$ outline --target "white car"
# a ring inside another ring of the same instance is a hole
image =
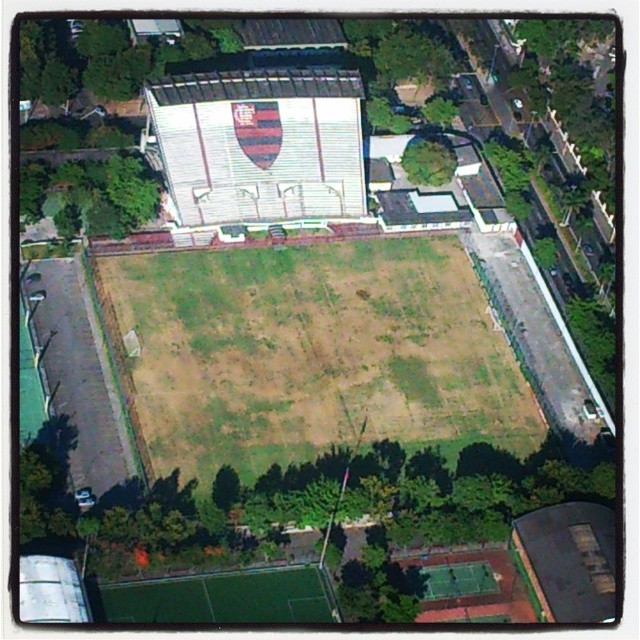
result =
[[[29,295],[29,300],[33,302],[45,301],[46,297],[46,292],[44,291],[39,291],[33,293]]]
[[[79,507],[82,508],[89,508],[95,506],[96,503],[95,498],[91,497],[88,498],[80,500],[77,501]]]
[[[514,98],[512,101],[513,105],[518,109],[522,109],[523,107],[524,106],[522,101],[518,98]]]
[[[91,498],[91,489],[90,487],[87,487],[76,490],[74,496],[76,501],[79,501]]]

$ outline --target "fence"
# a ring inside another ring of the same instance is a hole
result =
[[[466,250],[470,257],[475,271],[503,328],[506,337],[516,357],[525,378],[532,388],[541,411],[550,428],[558,435],[562,432],[562,421],[551,404],[547,399],[541,381],[536,373],[536,359],[523,336],[520,330],[522,324],[518,319],[507,299],[498,280],[486,270],[475,252]]]
[[[19,288],[20,298],[34,354],[42,354],[43,348],[41,344],[36,331],[32,313],[26,296],[21,286]],[[52,397],[51,391],[43,364],[42,357],[38,358],[36,369],[42,390],[45,413],[49,418],[55,417],[55,410],[51,401]],[[26,267],[22,275],[26,275]]]
[[[83,252],[82,260],[101,325],[108,356],[130,434],[133,438],[144,481],[148,489],[155,481],[155,474],[135,403],[136,391],[123,341],[119,339],[120,329],[115,309],[110,296],[103,283],[94,258],[86,256]]]
[[[574,341],[549,289],[546,284],[538,266],[525,240],[520,244],[520,250],[528,265],[545,300],[547,306],[555,322],[559,329],[569,352],[596,403],[602,412],[605,422],[611,431],[615,436],[615,425],[605,403],[590,374],[578,350]]]

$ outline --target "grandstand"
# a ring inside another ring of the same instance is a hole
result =
[[[172,202],[169,208],[177,226],[194,229],[232,223],[260,222],[265,223],[301,220],[357,219],[366,215],[366,197],[364,179],[359,101],[365,96],[359,72],[330,69],[274,69],[196,74],[160,78],[146,83],[145,94],[157,139]]]

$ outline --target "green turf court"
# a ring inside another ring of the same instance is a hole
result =
[[[434,600],[454,598],[464,596],[481,595],[499,592],[499,587],[495,579],[490,564],[481,562],[461,564],[443,565],[424,567],[420,571],[425,580],[425,588],[423,600]]]
[[[19,379],[20,393],[19,413],[20,417],[20,442],[23,443],[37,434],[47,417],[44,410],[44,400],[38,374],[34,366],[34,353],[28,329],[25,324],[25,316],[22,307],[20,307],[20,375]]]
[[[165,579],[100,587],[100,594],[107,622],[115,623],[303,623],[328,623],[335,622],[325,577],[316,566],[283,569],[237,572],[176,579]]]

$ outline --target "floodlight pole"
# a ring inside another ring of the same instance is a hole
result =
[[[350,463],[355,459],[361,443],[362,437],[366,428],[368,417],[366,415],[353,454],[350,458],[345,469],[345,473],[343,479],[340,494],[331,515],[328,527],[325,535],[318,568],[323,569],[329,538],[335,519],[337,512],[343,498],[346,488],[349,476]]]

